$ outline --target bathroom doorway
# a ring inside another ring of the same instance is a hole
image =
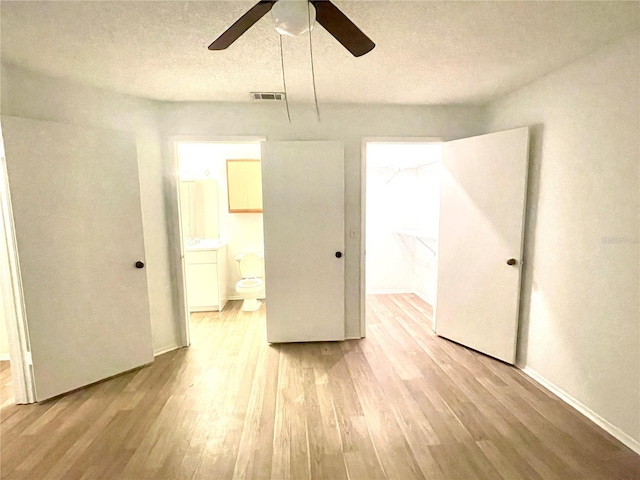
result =
[[[261,196],[260,162],[261,152],[260,139],[241,141],[179,141],[175,142],[178,173],[177,187],[183,260],[185,309],[185,345],[199,340],[198,335],[207,336],[208,329],[201,326],[216,323],[223,327],[236,320],[247,319],[251,314],[265,316],[264,302],[265,296],[264,269],[256,270],[264,255],[264,241]],[[244,258],[242,265],[248,265],[246,254],[251,254],[249,269],[257,288],[244,289],[245,282],[238,286],[241,278],[240,258]]]
[[[433,313],[435,309],[436,294],[440,181],[441,143],[436,141],[367,141],[365,145],[364,185],[365,189],[365,290],[366,294],[365,319],[367,325],[375,324],[377,315],[382,314],[385,308],[384,303],[398,301],[411,302],[424,320],[433,328]]]

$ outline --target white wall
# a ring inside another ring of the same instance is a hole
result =
[[[565,392],[637,442],[640,438],[640,372],[639,251],[640,73],[640,37],[635,35],[610,46],[489,105],[487,115],[489,130],[493,131],[526,125],[532,125],[530,183],[518,363]]]
[[[338,106],[321,105],[322,121],[298,116],[288,125],[283,105],[194,103],[188,104],[154,103],[39,75],[14,67],[2,67],[1,113],[39,119],[137,131],[154,348],[163,349],[179,343],[179,328],[174,267],[180,246],[167,242],[167,238],[179,238],[171,228],[177,214],[171,207],[171,191],[165,190],[165,175],[175,175],[171,151],[165,148],[161,160],[156,114],[165,140],[169,135],[259,135],[274,140],[342,140],[346,147],[346,230],[360,231],[361,138],[376,136],[435,136],[452,139],[524,125],[532,125],[531,174],[526,242],[523,305],[518,357],[519,363],[556,385],[636,441],[640,441],[639,254],[639,95],[639,39],[636,35],[581,60],[518,91],[484,109],[460,107]],[[359,335],[360,240],[346,238],[347,336]]]
[[[239,274],[235,257],[238,253],[254,252],[264,256],[263,213],[229,213],[228,202],[228,192],[226,172],[226,159],[260,159],[261,155],[260,142],[255,143],[185,143],[179,144],[178,151],[181,175],[192,178],[196,175],[201,175],[204,170],[208,170],[209,174],[208,178],[216,179],[218,184],[218,201],[220,238],[227,242],[227,273],[228,296],[232,298],[239,298],[235,288],[236,283],[241,279]],[[263,289],[259,296],[264,299],[265,289],[263,285]]]
[[[318,122],[313,116],[294,114],[293,124],[288,123],[283,105],[187,103],[160,103],[119,94],[60,79],[45,76],[14,66],[2,65],[1,98],[0,110],[3,114],[98,127],[131,130],[137,133],[146,256],[154,350],[162,351],[181,344],[180,304],[177,266],[181,246],[172,241],[180,235],[174,230],[177,214],[173,190],[170,186],[177,176],[173,151],[169,146],[169,136],[176,135],[232,136],[237,135],[265,136],[273,140],[340,140],[346,144],[346,227],[360,232],[360,182],[362,137],[382,136],[432,136],[450,139],[482,133],[482,109],[476,107],[344,106],[321,105],[322,122]],[[346,294],[347,336],[359,336],[360,295],[360,239],[346,238]],[[162,134],[162,140],[158,133],[158,125]]]
[[[409,292],[413,290],[412,245],[401,243],[404,239],[399,238],[395,232],[414,229],[413,216],[414,196],[417,179],[406,174],[395,174],[388,170],[379,172],[376,167],[382,164],[372,155],[371,148],[368,148],[367,157],[366,201],[366,293],[392,293]]]
[[[417,203],[422,207],[415,210],[417,230],[420,235],[415,249],[414,264],[414,278],[413,291],[430,304],[435,307],[437,288],[437,244],[439,225],[440,201],[440,164],[442,151],[440,148],[432,153],[431,160],[437,163],[424,168],[419,172],[420,188],[416,195]],[[419,242],[426,242],[429,248]]]
[[[270,140],[331,140],[342,141],[345,145],[345,193],[346,213],[345,231],[355,230],[359,237],[361,226],[361,143],[363,137],[379,137],[426,136],[453,139],[483,133],[482,109],[474,107],[367,106],[363,105],[320,105],[321,122],[313,114],[295,115],[292,124],[288,123],[284,104],[220,104],[202,102],[198,103],[163,103],[160,108],[160,120],[163,133],[169,138],[174,135],[249,136],[263,136]],[[346,312],[346,337],[358,337],[360,333],[360,239],[347,236],[345,240]],[[171,149],[167,148],[165,154],[171,156]],[[179,241],[179,235],[175,234],[172,238]]]
[[[177,312],[177,301],[169,259],[164,187],[166,171],[161,153],[161,141],[156,120],[156,103],[146,100],[105,91],[75,83],[36,74],[16,67],[2,65],[1,98],[0,110],[2,114],[29,118],[97,127],[134,131],[137,139],[141,195],[150,307],[154,350],[162,351],[180,344],[179,328],[176,324]]]

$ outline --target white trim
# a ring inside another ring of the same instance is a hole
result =
[[[410,289],[373,289],[375,290],[370,290],[366,292],[367,295],[390,294],[408,294],[415,293],[414,290]]]
[[[422,294],[416,290],[413,293],[432,307],[432,316],[430,320],[429,318],[430,325],[431,323],[432,330],[435,334],[435,325],[436,303],[436,299],[429,299],[426,295]]]
[[[6,158],[2,155],[0,159],[1,163],[0,170],[0,214],[3,233],[0,239],[0,255],[4,257],[3,262],[8,268],[2,270],[2,277],[0,281],[4,318],[6,322],[11,362],[11,370],[15,403],[20,404],[35,403],[35,387],[32,366],[27,360],[30,356],[30,346],[21,279],[19,259],[14,227]],[[5,153],[0,129],[0,136],[1,154]]]
[[[366,153],[367,139],[363,138],[361,142],[361,163],[360,174],[361,178],[360,215],[360,280],[360,337],[366,338],[366,296],[367,292],[366,287],[366,182],[367,178],[366,173]]]
[[[8,353],[0,353],[0,361],[10,361],[10,354]]]
[[[240,296],[236,295],[230,295],[228,298],[229,301],[238,300],[244,300],[244,298]],[[265,300],[266,298],[266,296],[260,296],[256,298],[259,300]]]
[[[170,156],[174,159],[170,164],[170,169],[167,173],[168,190],[170,203],[168,215],[169,231],[169,247],[172,252],[179,252],[176,258],[170,259],[174,264],[177,278],[175,283],[178,297],[178,318],[182,319],[179,326],[182,339],[182,348],[191,345],[190,320],[190,313],[187,302],[186,274],[184,245],[182,239],[182,230],[180,214],[180,200],[179,183],[180,167],[177,148],[179,143],[210,143],[231,144],[264,142],[268,139],[264,136],[226,136],[204,135],[178,135],[168,133],[167,141],[164,145],[165,150],[163,156]]]
[[[391,143],[400,144],[423,143],[442,143],[446,140],[440,137],[362,137],[362,146],[364,147],[364,151],[366,154],[366,143]]]
[[[169,246],[171,252],[179,252],[178,257],[171,259],[175,262],[176,284],[178,300],[178,318],[182,319],[179,326],[181,335],[182,346],[186,347],[191,344],[190,337],[190,329],[189,312],[186,297],[185,253],[182,238],[182,229],[180,213],[180,195],[179,186],[180,184],[179,173],[180,172],[177,146],[179,142],[176,137],[169,136],[166,147],[166,155],[171,155],[172,159],[170,170],[167,176],[167,181],[169,182],[170,202],[168,214],[169,232]]]
[[[435,299],[431,299],[426,295],[422,293],[417,290],[413,290],[415,291],[411,292],[427,303],[433,308],[435,313]]]
[[[262,142],[268,139],[264,136],[227,136],[205,135],[176,135],[168,134],[170,139],[174,144],[179,143],[213,143],[232,144],[255,143]]]
[[[615,426],[565,391],[551,382],[534,370],[528,367],[520,368],[523,373],[553,393],[570,406],[582,414],[614,437],[636,453],[640,455],[640,441],[635,440],[619,428]]]
[[[154,357],[167,353],[171,351],[176,350],[182,348],[182,346],[178,345],[173,345],[171,346],[161,347],[157,349],[154,349]]]
[[[207,305],[209,306],[205,306],[191,307],[189,309],[189,313],[215,312],[220,313],[223,309],[224,307],[221,308],[220,305]]]

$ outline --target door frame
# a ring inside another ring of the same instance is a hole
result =
[[[24,404],[35,403],[35,386],[33,376],[29,338],[19,262],[8,177],[7,165],[1,127],[0,129],[0,159],[1,163],[0,180],[0,218],[3,234],[0,240],[0,257],[2,262],[7,268],[0,268],[0,291],[2,307],[8,338],[10,362],[15,404]]]
[[[178,315],[182,320],[180,324],[181,347],[191,346],[190,316],[187,302],[186,287],[186,273],[184,245],[182,239],[182,221],[180,213],[180,166],[178,154],[178,144],[189,143],[237,144],[263,142],[268,140],[266,136],[243,136],[193,135],[169,135],[166,147],[172,159],[167,177],[169,194],[169,217],[168,222],[170,230],[169,235],[169,247],[172,257],[171,262],[175,270],[176,288],[178,299]]]
[[[361,219],[360,226],[360,329],[360,335],[362,338],[366,337],[366,208],[367,156],[367,144],[372,143],[403,144],[441,144],[447,141],[440,137],[388,137],[363,137],[361,140],[361,191],[360,202],[361,208],[360,215]]]

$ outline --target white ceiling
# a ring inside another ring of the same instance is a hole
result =
[[[320,26],[312,33],[318,96],[321,103],[482,104],[522,86],[629,33],[640,30],[640,2],[551,1],[443,2],[429,1],[334,1],[378,45],[370,54],[355,59]],[[208,52],[207,45],[256,2],[252,1],[137,1],[14,2],[4,0],[1,6],[1,61],[57,77],[61,77],[128,94],[162,100],[191,101],[248,101],[250,91],[283,91],[278,37],[267,15],[226,51]],[[311,91],[307,37],[288,40],[285,44],[286,81],[292,90]]]

